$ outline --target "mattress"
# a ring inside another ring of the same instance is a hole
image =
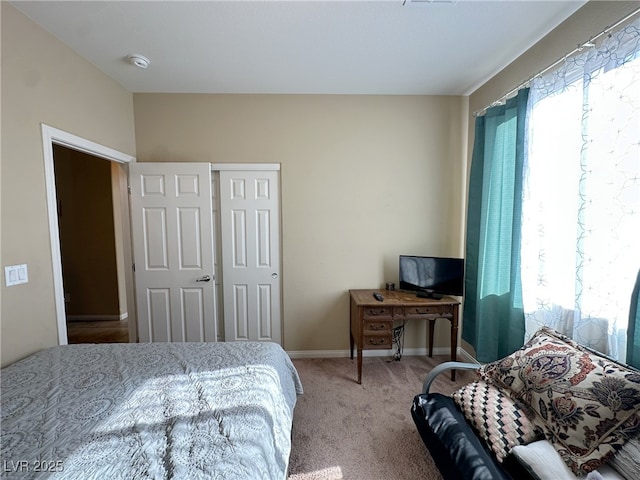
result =
[[[106,479],[286,479],[289,460],[293,411],[297,397],[303,390],[298,374],[289,358],[279,345],[266,342],[236,343],[171,343],[72,345],[47,348],[1,370],[1,472],[3,478]]]

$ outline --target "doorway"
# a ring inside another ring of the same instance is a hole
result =
[[[60,145],[53,145],[53,151],[58,213],[67,333],[69,343],[98,343],[129,342],[128,320],[123,261],[115,234],[115,223],[119,221],[115,212],[119,210],[117,183],[112,181],[112,162]]]
[[[69,282],[63,273],[63,259],[60,229],[61,217],[67,208],[61,209],[56,187],[56,167],[54,151],[63,155],[68,154],[68,149],[75,155],[83,155],[84,162],[95,164],[99,161],[109,160],[105,164],[108,168],[112,202],[111,231],[115,239],[115,253],[117,294],[120,312],[115,314],[114,320],[120,321],[126,313],[128,339],[133,342],[137,341],[137,329],[134,304],[133,276],[130,268],[132,261],[127,192],[127,165],[136,159],[130,156],[74,135],[43,124],[42,131],[48,213],[50,234],[56,315],[58,330],[58,344],[63,345],[69,343],[66,300],[74,300],[66,295],[65,284]],[[91,318],[92,313],[88,313],[89,318],[75,317],[84,321],[98,320],[105,313],[97,313],[97,317]],[[97,280],[95,275],[83,281],[91,282]],[[87,238],[86,243],[93,244],[95,239]]]

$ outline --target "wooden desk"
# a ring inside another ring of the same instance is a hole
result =
[[[433,356],[433,342],[435,321],[440,318],[449,319],[451,331],[451,360],[456,361],[458,326],[458,316],[460,302],[450,296],[445,296],[441,299],[430,299],[416,297],[415,293],[404,291],[368,290],[350,290],[350,358],[353,359],[354,342],[357,346],[357,355],[358,383],[361,384],[362,372],[362,351],[370,349],[392,349],[393,322],[413,319],[429,321],[428,335],[429,349],[429,357]],[[376,300],[373,296],[373,292],[379,292],[385,299],[381,302]],[[455,370],[451,370],[451,379],[455,381]]]

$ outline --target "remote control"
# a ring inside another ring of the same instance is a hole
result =
[[[384,298],[380,293],[376,292],[374,292],[373,295],[376,300],[381,302],[385,299]]]

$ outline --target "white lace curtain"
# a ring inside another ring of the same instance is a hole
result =
[[[527,339],[542,325],[548,326],[582,343],[624,362],[626,334],[631,294],[640,263],[640,18],[627,26],[609,34],[600,44],[567,59],[560,67],[532,81],[530,88],[526,149],[525,180],[523,201],[522,262],[522,279]]]

